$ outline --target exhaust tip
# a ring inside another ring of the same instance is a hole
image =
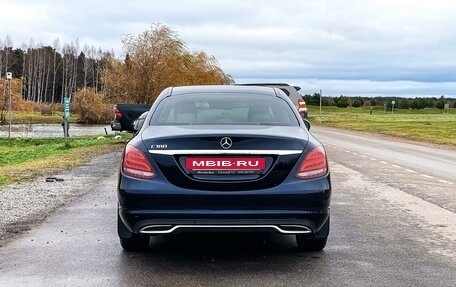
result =
[[[312,233],[312,231],[309,227],[302,225],[281,225],[279,226],[283,231],[284,229],[284,233],[291,233],[295,234],[300,233],[298,234],[307,233]]]
[[[171,225],[148,225],[150,226],[143,227],[139,232],[139,233],[148,234],[162,234],[171,233],[173,228],[173,226]]]

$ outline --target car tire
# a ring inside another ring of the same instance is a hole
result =
[[[317,238],[319,239],[305,237],[302,235],[296,235],[296,238],[299,252],[300,251],[304,251],[308,252],[313,251],[320,251],[324,249],[326,245],[327,241],[327,238]]]
[[[327,220],[320,230],[316,233],[310,236],[303,234],[296,234],[296,240],[298,247],[298,251],[304,251],[308,252],[315,251],[320,251],[324,249],[327,243],[327,239],[329,234],[330,224],[330,219],[329,216]]]
[[[144,251],[148,249],[149,245],[149,237],[146,237],[142,238],[133,238],[127,239],[119,238],[121,247],[126,251]]]
[[[117,217],[117,228],[121,247],[126,251],[140,251],[147,250],[149,246],[150,237],[145,235],[132,233],[124,224],[119,215]]]

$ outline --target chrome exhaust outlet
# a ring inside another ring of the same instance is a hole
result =
[[[200,230],[209,229],[253,229],[251,230],[260,229],[270,229],[274,231],[284,234],[308,234],[313,232],[309,227],[302,225],[195,225],[187,224],[185,225],[149,225],[144,227],[140,229],[139,233],[144,234],[169,234],[174,232],[179,229],[202,229]]]
[[[172,233],[173,231],[173,226],[171,225],[148,225],[150,226],[143,227],[139,232],[139,233],[146,234],[163,234]]]
[[[302,225],[280,225],[280,228],[285,231],[283,233],[302,234],[307,234],[312,233],[312,231],[309,227]]]

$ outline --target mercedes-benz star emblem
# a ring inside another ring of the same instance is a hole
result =
[[[220,144],[223,149],[229,149],[232,145],[232,141],[229,137],[225,137],[220,140]]]

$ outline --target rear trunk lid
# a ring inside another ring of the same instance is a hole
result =
[[[283,182],[293,169],[306,146],[308,141],[308,133],[300,127],[280,126],[219,126],[183,125],[181,126],[151,126],[142,132],[141,136],[144,144],[160,171],[169,182],[178,187],[202,190],[236,191],[261,189],[273,187]]]

